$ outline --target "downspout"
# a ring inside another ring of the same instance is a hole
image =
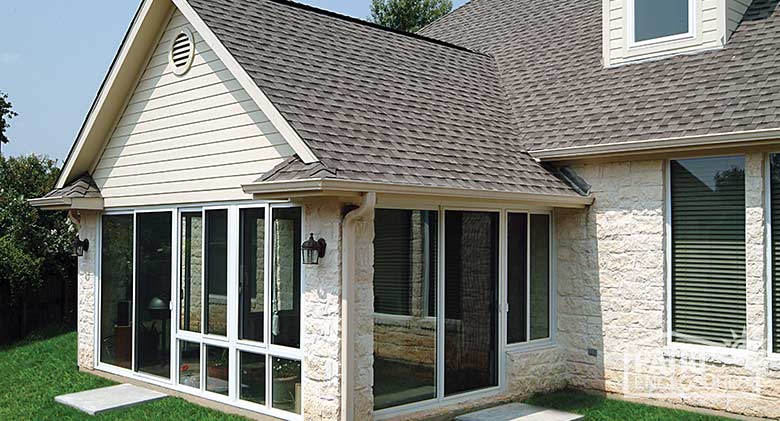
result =
[[[342,403],[341,420],[346,421],[354,421],[354,376],[355,372],[354,343],[354,333],[353,328],[355,324],[354,305],[355,263],[356,223],[363,219],[365,215],[374,210],[376,203],[376,193],[368,192],[363,195],[362,202],[359,207],[351,210],[344,215],[342,225],[342,344],[341,387]]]

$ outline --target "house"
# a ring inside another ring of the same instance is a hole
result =
[[[755,416],[780,417],[779,223],[772,217],[780,202],[780,12],[777,0],[604,0],[572,1],[474,0],[413,35],[283,0],[144,0],[51,193],[31,203],[44,209],[66,209],[80,228],[78,367],[138,380],[285,420],[408,418],[570,386]]]

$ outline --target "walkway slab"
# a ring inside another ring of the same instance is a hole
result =
[[[521,403],[511,403],[459,416],[454,419],[457,421],[571,421],[584,420],[584,416],[578,414],[574,414],[552,409],[543,408]]]
[[[127,407],[163,398],[167,396],[166,394],[129,384],[119,385],[96,389],[70,394],[63,395],[55,397],[55,401],[87,413],[93,415],[108,411]]]

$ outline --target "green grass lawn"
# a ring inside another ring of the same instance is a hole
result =
[[[107,413],[93,417],[55,402],[54,397],[58,395],[113,385],[111,381],[78,371],[76,365],[76,336],[75,332],[65,333],[55,328],[34,335],[21,342],[0,349],[0,420],[166,420],[178,421],[203,419],[216,420],[246,420],[245,418],[228,415],[193,404],[179,398],[168,397],[162,400]]]
[[[111,420],[194,420],[198,419],[221,420],[245,420],[240,417],[228,415],[193,404],[179,398],[168,397],[162,400],[104,414],[94,418],[55,402],[54,396],[112,385],[111,381],[78,371],[76,365],[76,336],[74,332],[64,333],[61,329],[53,328],[33,335],[21,342],[0,349],[0,407],[0,420],[65,420],[88,419]],[[706,421],[727,420],[723,418],[620,401],[574,391],[563,391],[529,398],[526,403],[582,414],[591,421],[654,421],[659,420]]]
[[[679,410],[658,407],[605,398],[606,397],[575,391],[562,391],[550,394],[534,396],[525,402],[530,404],[584,415],[588,421],[620,421],[624,420],[647,421],[726,421],[728,418],[705,415]]]

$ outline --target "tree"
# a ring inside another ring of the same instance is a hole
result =
[[[44,287],[61,286],[63,281],[71,279],[75,272],[74,261],[70,256],[71,242],[74,235],[74,229],[64,211],[54,212],[37,210],[26,201],[31,198],[41,197],[53,187],[59,174],[56,161],[34,155],[7,158],[0,155],[0,298],[0,314],[4,314],[3,309],[17,309]]]
[[[12,111],[12,105],[8,99],[7,94],[0,92],[0,157],[2,154],[2,144],[10,142],[5,133],[10,126],[10,120],[18,115],[18,114]]]
[[[372,0],[370,20],[375,23],[392,29],[409,32],[415,32],[432,22],[448,13],[452,10],[453,5],[451,0]]]

